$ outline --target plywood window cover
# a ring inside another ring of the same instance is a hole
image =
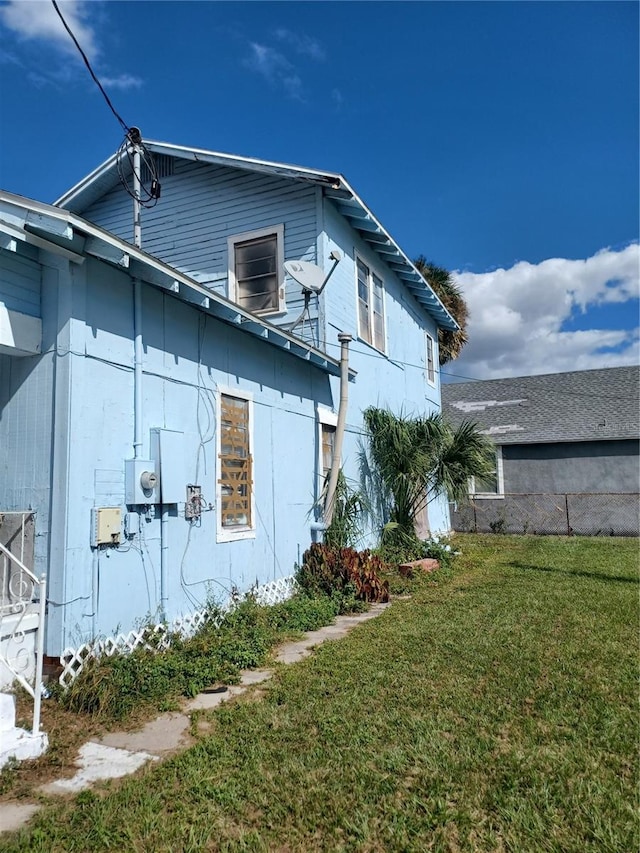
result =
[[[220,465],[220,476],[218,482],[221,488],[220,507],[221,524],[223,528],[252,528],[252,494],[253,484],[252,461],[250,447],[249,400],[222,393],[220,401],[220,433],[221,451],[219,455]],[[230,448],[230,452],[223,452],[222,447]],[[230,494],[224,494],[225,490],[230,490]],[[237,520],[239,516],[243,518],[241,522]]]

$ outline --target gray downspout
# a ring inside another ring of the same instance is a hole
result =
[[[324,519],[326,527],[330,525],[333,516],[336,490],[342,455],[343,440],[346,423],[348,400],[348,378],[349,356],[349,344],[353,339],[350,333],[339,333],[338,338],[341,345],[340,368],[340,399],[334,446],[334,450],[325,504]]]

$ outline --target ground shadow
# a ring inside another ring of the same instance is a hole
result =
[[[569,576],[583,577],[615,582],[630,583],[638,585],[640,581],[639,577],[632,577],[616,575],[609,575],[601,573],[582,570],[573,570],[539,566],[514,561],[507,564],[511,567],[522,570],[563,574]]]

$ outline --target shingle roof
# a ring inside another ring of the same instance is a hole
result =
[[[468,382],[442,385],[443,412],[455,426],[465,420],[475,421],[499,444],[547,443],[551,442],[624,439],[638,439],[640,435],[640,367],[635,366]]]

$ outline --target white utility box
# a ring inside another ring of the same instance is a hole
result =
[[[92,546],[97,547],[101,545],[116,545],[120,544],[121,538],[122,516],[121,507],[101,507],[92,509]]]

